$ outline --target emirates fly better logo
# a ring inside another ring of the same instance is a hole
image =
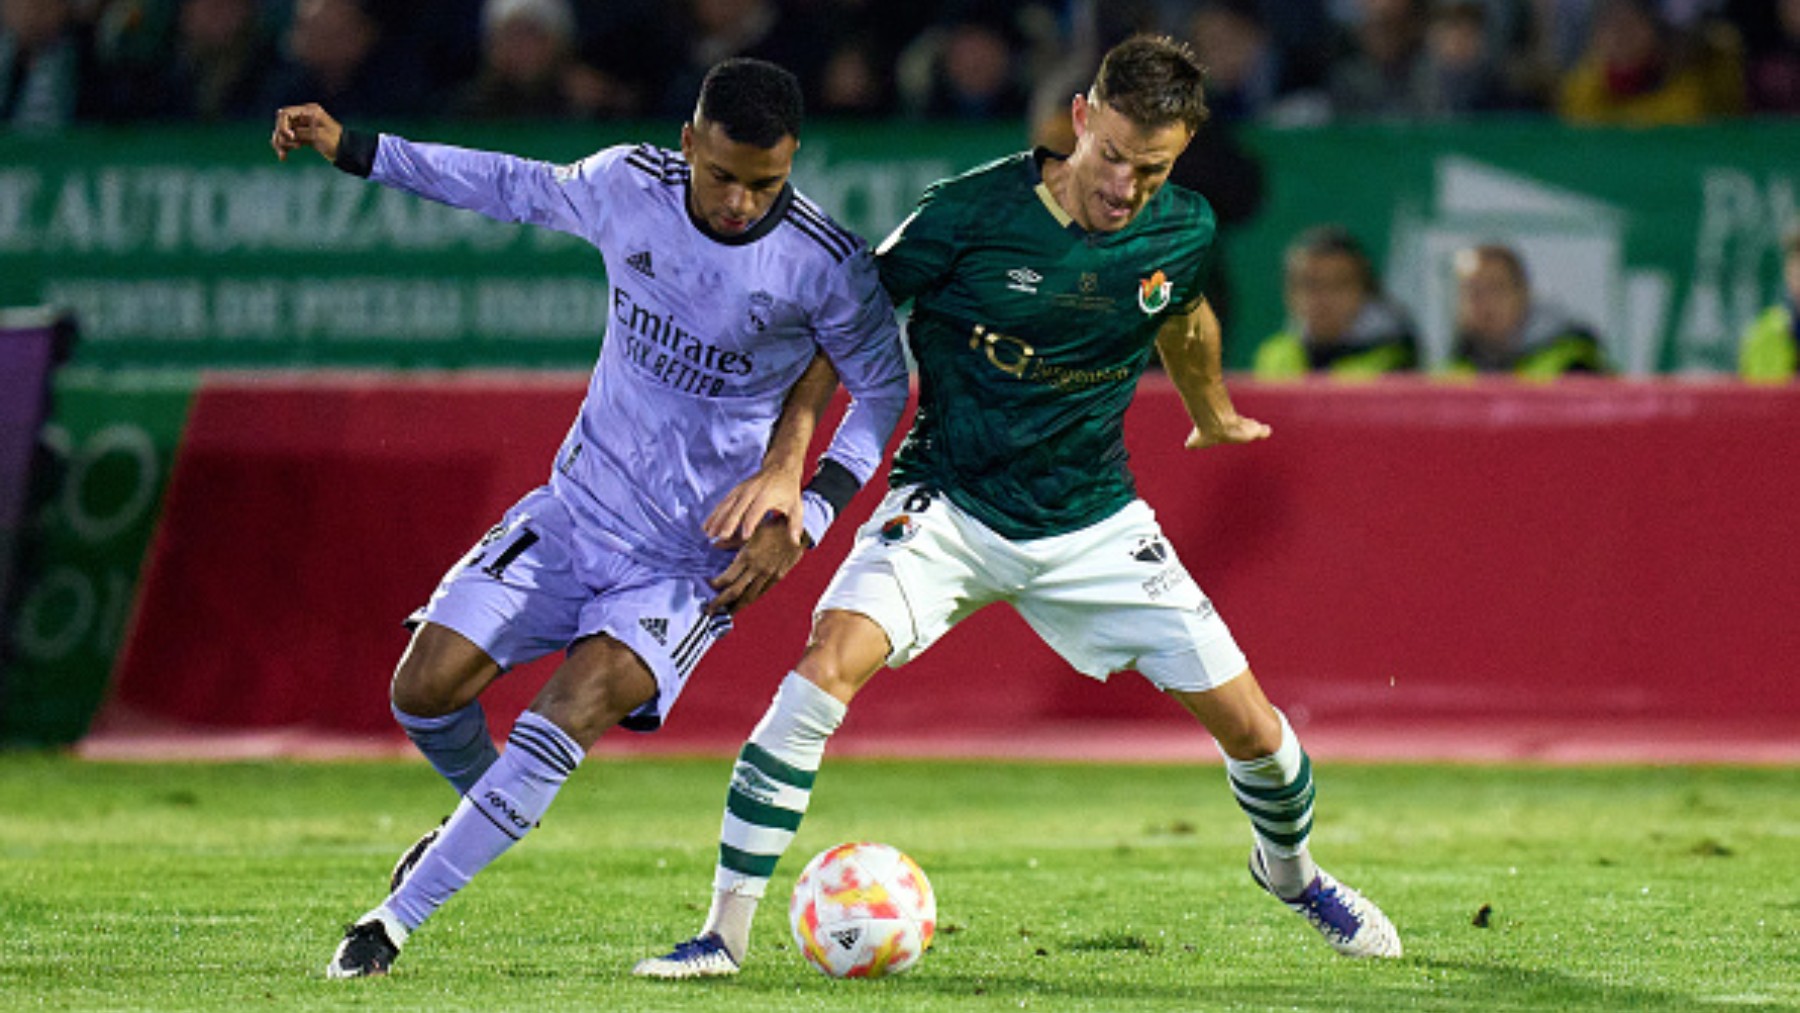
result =
[[[1168,281],[1163,271],[1158,269],[1149,278],[1141,279],[1138,294],[1138,306],[1147,315],[1153,315],[1168,307],[1171,297],[1172,283]]]

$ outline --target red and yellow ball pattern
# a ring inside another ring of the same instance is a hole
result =
[[[790,905],[790,922],[795,940],[807,962],[823,973],[835,977],[877,977],[900,973],[914,966],[932,942],[936,924],[935,894],[922,870],[910,857],[888,845],[866,842],[842,843],[815,856],[798,877]]]

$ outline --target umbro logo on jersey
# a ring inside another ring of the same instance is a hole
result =
[[[651,253],[649,249],[628,255],[626,259],[626,264],[648,278],[655,278]]]
[[[668,620],[664,618],[640,618],[640,626],[647,632],[661,645],[667,646]]]
[[[1037,294],[1037,286],[1043,279],[1042,275],[1028,268],[1021,267],[1008,271],[1009,283],[1006,287],[1011,290],[1032,294]]]

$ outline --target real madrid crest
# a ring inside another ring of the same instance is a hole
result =
[[[750,323],[754,330],[760,333],[766,331],[771,321],[774,305],[774,297],[767,292],[758,290],[751,293],[749,300],[748,314]]]

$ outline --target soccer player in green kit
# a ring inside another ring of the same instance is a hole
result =
[[[1195,715],[1225,755],[1229,784],[1254,831],[1249,870],[1256,883],[1307,920],[1340,954],[1397,958],[1402,946],[1394,926],[1373,903],[1318,868],[1308,852],[1314,793],[1310,764],[1286,718],[1268,702],[1222,619],[1176,557],[1126,468],[1122,420],[1154,345],[1192,418],[1189,449],[1268,438],[1269,427],[1236,413],[1222,380],[1219,323],[1201,293],[1215,232],[1215,216],[1202,196],[1163,183],[1206,115],[1199,67],[1186,45],[1139,35],[1108,51],[1090,92],[1072,99],[1075,150],[1065,158],[1041,150],[1005,158],[929,188],[916,211],[876,251],[881,277],[896,305],[913,301],[908,338],[919,368],[921,406],[890,473],[893,485],[818,603],[811,640],[738,757],[727,799],[712,907],[700,935],[634,968],[643,977],[682,978],[733,975],[747,955],[752,916],[804,813],[826,744],[856,693],[883,667],[902,666],[979,607],[1005,600],[1074,668],[1096,678],[1133,668]]]

